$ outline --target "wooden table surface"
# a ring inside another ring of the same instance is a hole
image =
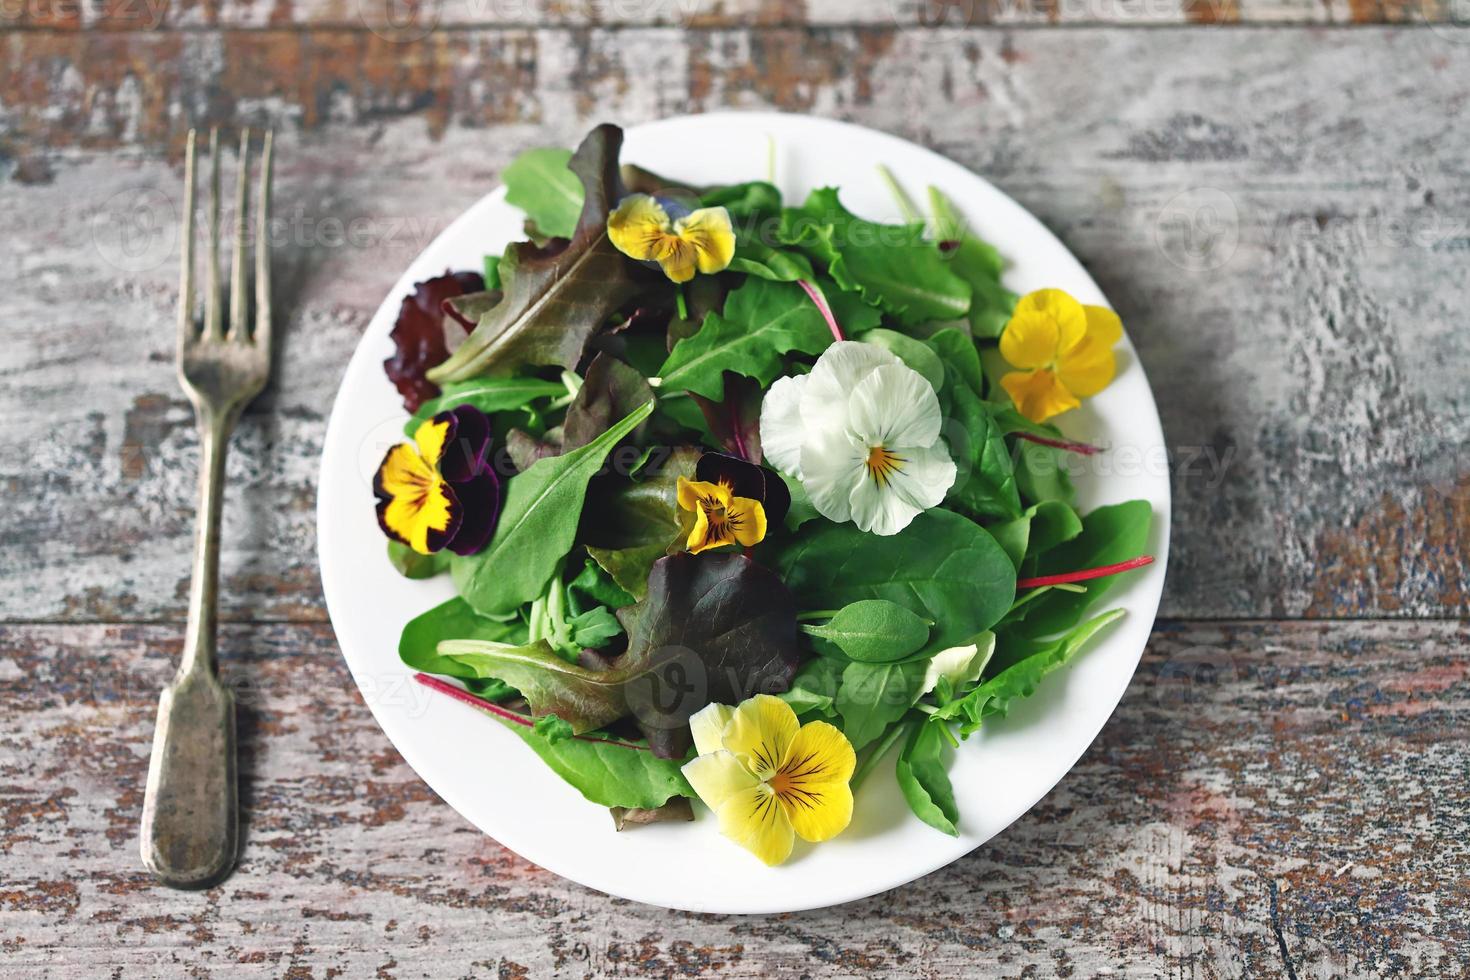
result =
[[[383,0],[0,0],[0,704],[0,973],[9,976],[889,976],[1448,977],[1470,974],[1470,328],[1470,30],[1457,0],[443,0],[385,8]],[[379,301],[407,262],[529,145],[572,142],[588,126],[728,107],[788,109],[857,121],[932,147],[987,177],[1039,216],[1085,262],[1123,316],[1155,389],[1172,453],[1174,538],[1161,620],[1120,709],[1075,770],[1010,830],[955,865],[883,896],[830,911],[752,918],[679,914],[606,898],[532,866],[478,833],[414,776],[370,718],[342,663],[322,602],[314,552],[315,476],[328,410],[346,361]],[[230,454],[222,576],[223,672],[240,693],[245,844],[237,874],[203,894],[157,888],[139,869],[136,835],[157,691],[176,661],[187,594],[197,441],[171,366],[182,140],[190,125],[272,125],[277,131],[277,291],[287,315],[278,377],[241,423]]]

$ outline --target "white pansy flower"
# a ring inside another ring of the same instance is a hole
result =
[[[956,467],[940,434],[942,418],[934,387],[884,347],[846,340],[832,345],[823,353],[809,375],[778,379],[763,399],[760,423],[762,446],[767,459],[780,470],[800,480],[817,512],[836,522],[852,521],[862,530],[882,535],[897,534],[924,510],[940,504],[956,478]]]

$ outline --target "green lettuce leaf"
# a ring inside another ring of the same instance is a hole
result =
[[[451,571],[460,594],[478,611],[487,616],[508,613],[543,594],[574,541],[588,484],[612,448],[652,413],[653,403],[648,401],[590,443],[562,455],[545,458],[507,481],[504,507],[490,544],[478,554],[452,559]]]
[[[519,154],[503,172],[502,177],[507,189],[506,201],[524,211],[540,233],[547,236],[569,238],[574,234],[583,206],[584,192],[578,177],[568,168],[573,154],[564,148],[535,148]]]

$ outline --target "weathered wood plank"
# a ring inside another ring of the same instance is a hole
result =
[[[1466,623],[1237,624],[1162,624],[1119,711],[1075,770],[1033,811],[992,843],[948,869],[882,897],[824,912],[757,918],[680,915],[604,898],[527,864],[474,831],[414,776],[371,720],[325,626],[230,627],[222,640],[225,675],[241,694],[246,841],[240,869],[224,886],[196,895],[154,887],[138,869],[135,838],[157,690],[179,652],[176,627],[0,626],[0,692],[9,722],[0,744],[0,969],[6,975],[327,975],[536,975],[685,976],[890,975],[1303,977],[1462,976],[1470,969],[1470,914],[1465,827],[1470,817],[1470,670],[1463,655],[1470,636]]]
[[[61,30],[184,30],[204,28],[271,29],[286,27],[364,27],[399,39],[418,39],[433,31],[479,27],[630,27],[675,26],[696,30],[741,27],[859,26],[885,28],[956,29],[990,25],[1031,27],[1094,25],[1129,27],[1180,24],[1465,24],[1465,12],[1451,0],[1237,0],[717,0],[425,0],[411,4],[396,0],[39,0],[8,0],[0,6],[0,25]]]
[[[526,145],[573,142],[592,120],[634,121],[729,106],[811,111],[859,121],[930,145],[988,177],[1042,217],[1090,267],[1123,315],[1155,387],[1174,454],[1175,537],[1165,615],[1198,617],[1470,614],[1470,405],[1464,397],[1470,334],[1459,327],[1470,298],[1463,257],[1470,240],[1470,129],[1455,124],[1470,96],[1470,46],[1436,33],[1365,29],[1349,32],[1120,31],[1004,32],[565,30],[439,33],[421,45],[395,45],[367,32],[13,33],[0,39],[0,225],[0,319],[0,483],[7,499],[0,542],[0,617],[73,621],[180,617],[186,592],[196,441],[170,365],[181,137],[190,123],[271,124],[279,128],[278,291],[288,312],[280,377],[245,419],[232,448],[224,568],[228,618],[322,618],[312,538],[315,471],[326,414],[343,366],[380,296],[427,240],[495,181],[497,170]],[[1098,465],[1140,465],[1121,452]]]

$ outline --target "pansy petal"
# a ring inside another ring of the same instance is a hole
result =
[[[717,814],[722,834],[744,847],[769,866],[781,864],[788,858],[793,848],[795,836],[790,820],[771,789],[763,784],[733,795],[718,808]]]
[[[758,782],[740,763],[736,756],[730,752],[721,750],[699,755],[682,767],[683,774],[703,802],[713,810],[717,810],[733,796],[756,786]]]
[[[839,523],[851,519],[850,498],[854,487],[866,477],[866,461],[870,448],[855,439],[842,427],[810,433],[801,451],[802,484],[812,504],[822,516]]]
[[[414,446],[401,444],[389,450],[374,479],[374,492],[378,499],[377,515],[380,526],[388,536],[406,544],[418,553],[428,554],[442,549],[458,530],[462,517],[461,507],[450,486],[426,465]]]
[[[446,443],[441,451],[438,463],[439,472],[447,480],[456,483],[472,479],[487,470],[486,461],[491,441],[489,420],[483,412],[473,405],[459,405],[445,414],[452,419]]]
[[[654,251],[654,256],[669,279],[677,283],[687,282],[693,278],[697,269],[698,259],[697,249],[691,244],[670,234],[662,239]]]
[[[892,491],[891,487],[881,484],[865,473],[862,479],[850,488],[849,507],[852,521],[860,530],[882,536],[890,536],[904,529],[924,508],[915,506]]]
[[[941,440],[935,444],[924,448],[915,447],[909,448],[899,447],[895,452],[905,463],[888,477],[892,493],[914,506],[925,509],[938,506],[946,496],[957,476],[957,467],[945,443]]]
[[[760,436],[762,450],[767,460],[780,471],[799,478],[801,473],[801,450],[806,434],[801,415],[802,394],[809,379],[808,375],[779,378],[769,389],[762,400],[760,419]]]
[[[1080,403],[1060,382],[1050,370],[1043,369],[1029,372],[1012,372],[1002,376],[1000,383],[1024,416],[1034,422],[1042,422],[1057,414],[1077,407]]]
[[[698,554],[705,550],[723,545],[725,541],[721,540],[711,527],[707,510],[702,507],[696,507],[694,512],[695,516],[694,522],[686,541],[686,547],[692,554]]]
[[[689,722],[694,744],[698,754],[703,755],[723,749],[723,733],[734,712],[733,706],[716,703],[710,703],[691,716]]]
[[[438,470],[440,461],[445,445],[453,438],[456,421],[454,416],[449,412],[442,412],[423,422],[415,430],[414,439],[418,452],[429,467]]]
[[[841,731],[829,723],[816,721],[803,726],[790,747],[787,760],[770,783],[797,834],[807,841],[819,842],[831,839],[847,827],[851,819],[854,800],[849,783],[855,768],[856,758],[851,744]]]
[[[645,261],[656,259],[671,231],[669,218],[663,207],[653,198],[647,195],[635,194],[624,199],[608,218],[608,237],[618,250],[636,260]]]
[[[750,773],[759,779],[767,779],[775,773],[786,757],[789,746],[798,733],[799,725],[793,709],[782,699],[770,695],[758,694],[744,702],[735,709],[725,729],[723,739],[724,747],[735,754]]]
[[[1086,335],[1088,339],[1099,342],[1108,347],[1112,347],[1122,339],[1123,331],[1121,320],[1116,312],[1106,307],[1087,305],[1083,305],[1086,322]]]
[[[809,375],[801,398],[801,417],[808,430],[846,426],[849,397],[859,382],[878,367],[900,363],[897,357],[885,348],[876,345],[852,341],[843,341],[832,344],[824,351]]]
[[[1076,397],[1090,397],[1102,391],[1112,380],[1116,372],[1115,356],[1111,347],[1090,336],[1071,350],[1063,354],[1058,364],[1057,371],[1060,382]]]
[[[729,489],[717,483],[693,480],[680,476],[676,479],[676,495],[679,506],[683,509],[693,511],[697,510],[702,506],[725,506],[731,497]]]
[[[939,402],[933,388],[925,378],[903,363],[879,366],[859,382],[850,393],[848,428],[870,446],[929,446],[938,438],[942,422]]]
[[[752,547],[764,539],[767,529],[767,520],[763,505],[760,501],[742,497],[733,497],[726,509],[726,514],[735,539],[741,546]]]
[[[698,270],[705,274],[718,273],[728,267],[734,255],[735,239],[729,215],[725,207],[709,207],[696,210],[675,222],[673,232],[695,249]]]
[[[460,503],[462,518],[458,528],[445,544],[451,551],[462,556],[477,553],[488,543],[498,521],[501,499],[499,478],[487,468],[477,476],[454,485],[452,491]]]

